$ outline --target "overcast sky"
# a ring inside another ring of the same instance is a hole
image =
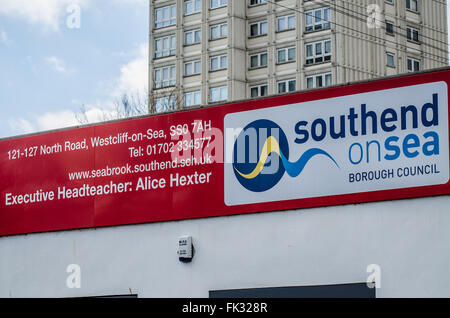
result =
[[[143,93],[147,86],[148,18],[148,0],[0,0],[0,138],[10,136],[78,124],[75,115],[84,103],[91,121],[99,120],[99,110],[110,110],[113,102],[124,92]]]
[[[0,0],[0,138],[39,131],[77,125],[75,114],[79,113],[81,105],[85,104],[90,121],[97,121],[102,110],[111,110],[113,102],[117,100],[123,92],[143,93],[147,86],[148,36],[148,0]]]

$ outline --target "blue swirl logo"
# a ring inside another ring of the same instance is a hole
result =
[[[285,172],[291,177],[295,178],[299,176],[309,161],[315,156],[322,155],[328,158],[338,167],[339,166],[332,156],[322,149],[316,148],[311,148],[304,152],[296,162],[289,162],[289,146],[287,138],[282,129],[274,122],[266,119],[262,119],[252,122],[243,129],[234,143],[233,154],[233,168],[235,176],[241,185],[252,192],[264,192],[274,187],[281,179]]]

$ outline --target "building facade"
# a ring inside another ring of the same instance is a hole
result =
[[[150,0],[149,105],[151,112],[162,112],[172,110],[285,93],[441,67],[448,65],[446,1],[442,0],[370,0],[273,0]]]
[[[287,298],[320,297],[450,297],[450,252],[450,212],[449,107],[450,67],[438,70],[266,99],[262,98],[215,107],[137,118],[0,140],[1,175],[0,194],[0,298],[47,297],[119,297],[250,298],[283,297]],[[269,118],[282,129],[271,133],[283,153],[287,153],[292,164],[279,167],[269,178],[253,180],[259,187],[239,180],[238,151],[251,151],[265,133],[264,128],[250,138],[255,122],[262,122],[260,118]],[[162,164],[173,158],[167,143],[171,128],[196,119],[211,121],[223,137],[194,151],[205,157],[214,149],[221,162],[178,166]],[[6,159],[12,150],[49,141],[86,140],[103,140],[104,147],[26,157],[22,150],[21,159]],[[317,145],[332,154],[338,167],[326,156],[316,157],[296,175],[286,171]],[[227,151],[240,137],[224,134],[232,129],[249,138],[245,148],[236,148],[236,160],[227,163]],[[126,136],[138,136],[141,131],[158,131],[159,127],[168,137],[138,139],[137,143],[124,142]],[[292,138],[305,136],[296,123],[311,125],[309,141],[299,144]],[[340,133],[330,126],[338,116],[349,123]],[[329,116],[329,134],[320,134],[323,118]],[[169,308],[181,312],[181,306]]]

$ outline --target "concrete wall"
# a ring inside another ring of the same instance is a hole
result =
[[[449,251],[450,235],[450,196],[436,197],[363,204],[192,220],[24,235],[0,238],[0,297],[62,297],[127,294],[132,293],[142,297],[208,297],[208,290],[246,288],[312,285],[365,282],[368,275],[366,269],[369,264],[381,265],[381,288],[377,290],[377,297],[450,297],[450,255]],[[191,264],[179,263],[176,253],[178,237],[187,234],[193,237],[196,254]],[[67,267],[70,263],[81,265],[81,289],[66,288]]]

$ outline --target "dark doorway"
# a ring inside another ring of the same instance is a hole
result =
[[[282,287],[261,288],[245,289],[221,290],[214,290],[209,292],[209,297],[212,298],[375,298],[375,288],[369,288],[366,283],[351,283],[349,284],[325,285],[304,286]]]

